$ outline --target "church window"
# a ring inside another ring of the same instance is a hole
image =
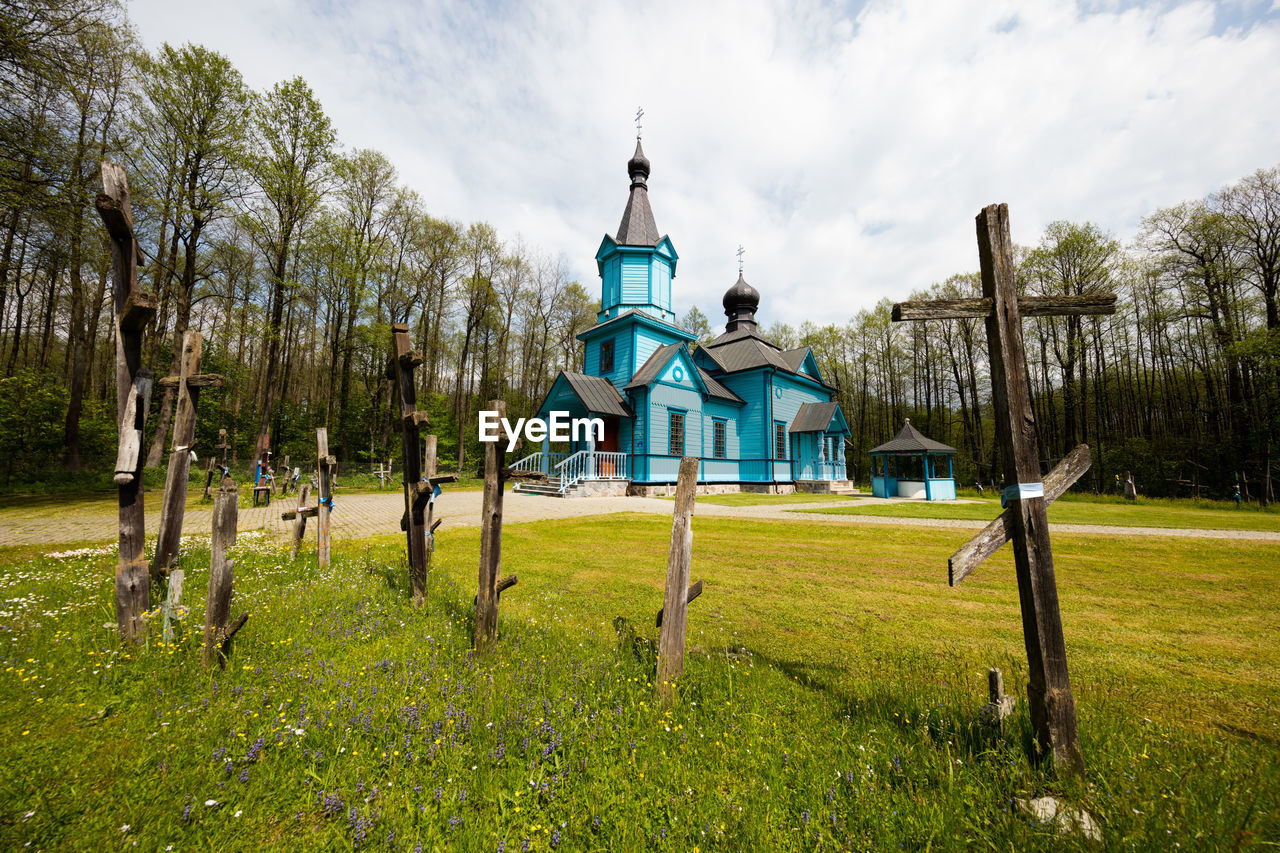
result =
[[[782,422],[775,422],[775,459],[780,460],[787,460],[787,439],[786,424]]]
[[[726,458],[726,431],[727,425],[725,420],[721,419],[713,419],[713,458],[720,459]]]
[[[611,373],[614,369],[614,339],[609,339],[600,343],[600,375]]]
[[[669,432],[668,439],[669,443],[668,450],[669,455],[682,457],[684,453],[684,422],[685,416],[683,412],[670,411],[669,416]]]

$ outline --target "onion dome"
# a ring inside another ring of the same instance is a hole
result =
[[[755,314],[759,306],[760,294],[756,289],[747,283],[740,272],[737,282],[724,294],[722,302],[728,322],[726,326],[726,331],[744,330],[753,331],[757,328]]]
[[[638,137],[634,155],[627,163],[628,172],[631,178],[630,192],[617,234],[616,241],[619,245],[652,247],[656,246],[660,238],[647,195],[647,179],[650,173],[650,162],[645,156]]]

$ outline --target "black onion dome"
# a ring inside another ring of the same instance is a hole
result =
[[[627,164],[628,174],[634,181],[646,181],[650,174],[650,162],[644,154],[640,140],[638,137],[635,152]]]
[[[752,314],[758,309],[760,298],[759,292],[745,281],[741,273],[735,283],[724,295],[722,303],[727,314],[733,315],[739,307],[748,308]]]

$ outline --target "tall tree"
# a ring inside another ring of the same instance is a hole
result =
[[[247,166],[257,189],[245,211],[254,241],[267,259],[270,290],[270,315],[266,330],[266,359],[258,430],[254,452],[255,457],[267,448],[280,371],[281,329],[287,286],[287,276],[297,234],[320,205],[336,138],[332,124],[308,85],[300,76],[274,86],[253,108],[252,141]]]

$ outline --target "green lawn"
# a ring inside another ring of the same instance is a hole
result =
[[[689,659],[679,705],[668,713],[653,705],[651,643],[665,576],[670,519],[639,514],[511,525],[504,528],[503,569],[521,581],[503,596],[500,647],[482,659],[469,652],[479,533],[474,528],[445,532],[437,540],[428,608],[416,611],[407,602],[402,538],[340,544],[333,568],[321,574],[310,551],[291,564],[276,543],[245,535],[238,550],[233,613],[252,612],[226,671],[204,672],[197,651],[209,555],[195,547],[185,555],[190,623],[173,647],[123,648],[112,634],[112,549],[55,559],[21,549],[0,551],[0,836],[0,848],[246,849],[631,850],[1085,848],[1018,813],[1011,798],[1054,794],[1083,806],[1101,823],[1108,848],[1210,850],[1280,838],[1280,544],[1054,535],[1056,566],[1088,775],[1078,782],[1027,762],[1029,723],[1022,697],[1004,736],[977,725],[987,666],[1001,666],[1015,695],[1026,676],[1017,595],[1007,548],[956,590],[946,587],[946,558],[966,536],[957,531],[695,518],[694,575],[707,585],[689,610]]]
[[[1280,531],[1280,511],[1273,507],[1262,510],[1255,505],[1236,508],[1219,503],[1207,506],[1190,501],[1153,499],[1143,499],[1133,502],[1111,499],[1076,498],[1069,496],[1057,500],[1049,507],[1049,520],[1054,523],[1170,528]],[[850,514],[906,518],[928,518],[989,521],[1001,514],[998,498],[970,499],[973,503],[949,503],[916,501],[865,503],[859,505],[793,510],[799,513]]]

